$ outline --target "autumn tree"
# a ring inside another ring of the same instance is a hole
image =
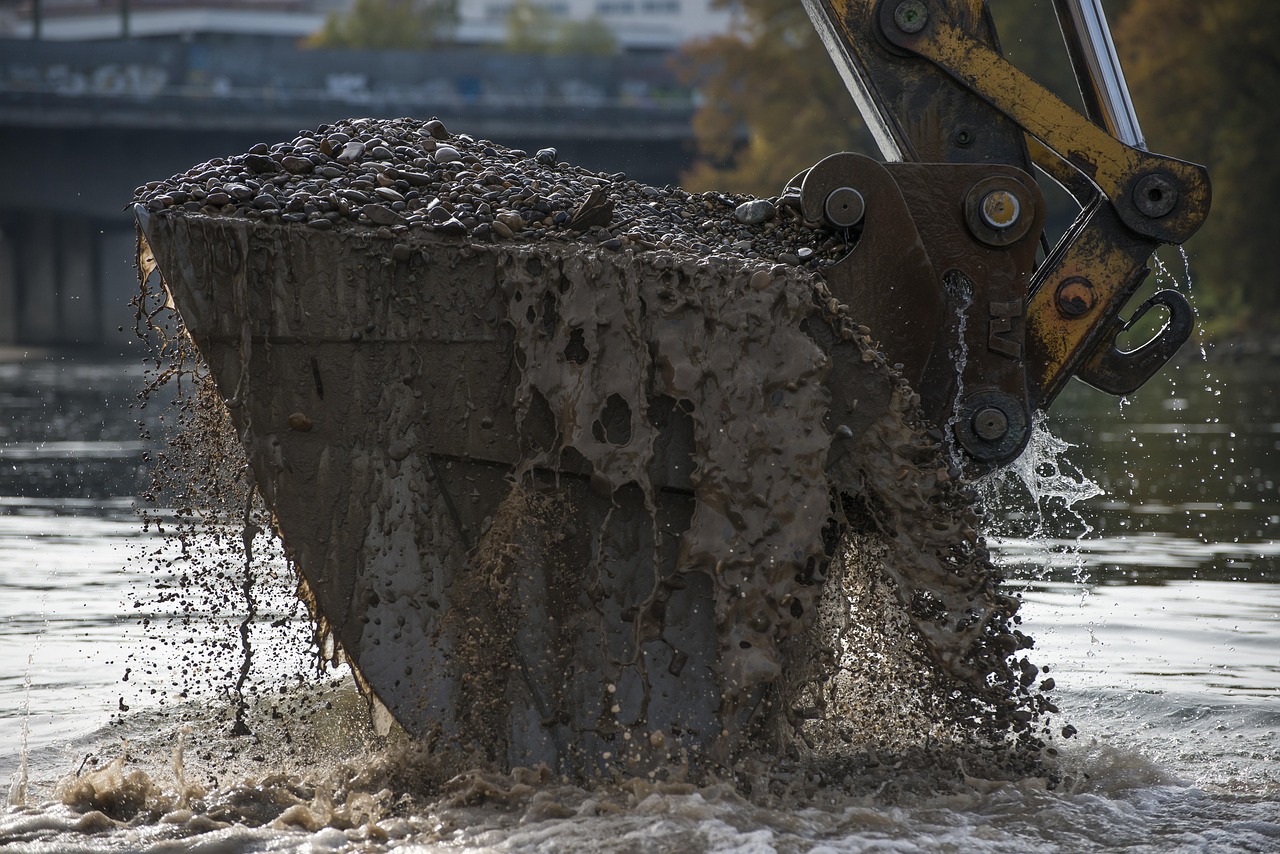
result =
[[[1270,155],[1280,134],[1280,112],[1271,108],[1280,87],[1280,2],[1270,0],[1109,0],[1107,6],[1118,48],[1151,150],[1209,165],[1214,188],[1213,210],[1204,229],[1189,244],[1202,284],[1201,309],[1280,317],[1280,288],[1275,288],[1265,263],[1280,226],[1272,200],[1280,196],[1280,169]],[[706,101],[693,120],[701,161],[682,178],[693,189],[722,189],[775,195],[790,177],[833,151],[852,150],[876,154],[849,95],[797,0],[738,0],[739,20],[733,32],[693,44],[680,59],[685,78],[697,84]],[[1078,109],[1080,101],[1050,0],[989,0],[1004,53],[1015,64]],[[1067,207],[1056,220],[1075,210],[1066,197],[1057,193],[1050,205]]]
[[[344,13],[329,13],[322,29],[304,41],[307,47],[324,48],[411,50],[423,49],[448,40],[458,22],[458,0],[356,0],[351,9]]]
[[[738,0],[738,25],[730,33],[697,42],[684,52],[679,65],[686,79],[699,85],[706,102],[694,118],[695,135],[703,160],[683,178],[688,185],[701,189],[718,188],[765,194],[776,194],[790,177],[833,151],[850,150],[878,154],[850,96],[798,0]],[[1061,96],[1079,101],[1050,0],[993,0],[992,7],[1005,51],[1011,60]]]
[[[681,181],[695,190],[717,189],[771,196],[780,192],[788,179],[827,155],[840,150],[871,150],[870,138],[855,107],[798,0],[737,0],[741,11],[736,28],[729,33],[702,40],[685,51],[678,62],[684,79],[698,84],[705,103],[694,116],[694,133],[702,159]]]

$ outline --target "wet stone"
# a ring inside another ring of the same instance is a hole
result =
[[[457,162],[461,160],[461,155],[455,147],[447,145],[436,146],[434,153],[434,158],[437,163],[442,164],[447,164]]]
[[[455,218],[450,218],[440,223],[437,227],[438,232],[451,236],[465,236],[468,231],[467,226],[461,221]]]
[[[377,225],[387,226],[399,224],[403,222],[403,218],[400,214],[381,204],[367,204],[361,209],[363,214],[373,223]]]
[[[734,213],[735,218],[740,222],[747,225],[758,225],[774,218],[776,214],[776,209],[772,202],[765,199],[757,199],[740,204],[736,207]]]
[[[335,159],[341,163],[351,163],[361,159],[364,155],[365,151],[364,143],[354,140],[345,144],[342,150]]]
[[[249,170],[257,174],[272,174],[280,171],[280,165],[272,158],[264,153],[260,154],[247,154],[244,159],[245,163]]]

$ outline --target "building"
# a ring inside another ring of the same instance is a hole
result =
[[[672,49],[686,41],[725,32],[731,26],[734,12],[718,7],[714,0],[530,0],[554,19],[581,21],[596,17],[607,26],[625,49]],[[458,31],[458,40],[476,43],[500,42],[505,34],[506,20],[515,4],[513,0],[459,0],[460,25]]]
[[[20,3],[0,3],[0,38],[35,39],[54,41],[94,41],[127,38],[183,38],[216,36],[300,39],[320,29],[328,13],[349,10],[355,0],[120,0],[26,0]],[[625,50],[670,50],[689,40],[725,32],[732,24],[734,11],[717,7],[715,0],[528,0],[554,21],[586,21],[595,18],[607,25]],[[499,44],[506,38],[507,20],[517,0],[457,0],[459,20],[453,39],[461,45]]]

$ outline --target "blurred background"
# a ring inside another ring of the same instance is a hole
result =
[[[341,117],[439,116],[452,129],[529,150],[551,145],[570,163],[654,183],[775,195],[789,177],[835,150],[873,150],[854,108],[797,0],[0,0],[0,346],[70,346],[117,350],[129,344],[127,301],[133,290],[131,219],[124,209],[135,186],[262,142],[274,142]],[[1151,149],[1209,165],[1215,188],[1213,216],[1188,247],[1195,257],[1199,307],[1208,335],[1273,332],[1280,295],[1266,260],[1280,227],[1273,201],[1280,193],[1280,171],[1274,158],[1280,86],[1280,5],[1269,0],[1109,0],[1106,6]],[[1008,56],[1068,100],[1078,100],[1049,0],[990,0]],[[1062,199],[1052,221],[1060,229],[1073,212]]]

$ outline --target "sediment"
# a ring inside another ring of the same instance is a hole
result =
[[[655,188],[557,163],[553,151],[529,154],[447,131],[438,121],[349,121],[138,188],[142,284],[156,268],[217,383],[320,629],[346,656],[375,706],[425,743],[470,749],[500,768],[543,764],[570,776],[639,772],[673,764],[720,768],[749,748],[783,751],[862,739],[968,739],[1035,750],[1040,716],[1051,708],[1023,651],[1029,646],[978,535],[971,493],[918,419],[919,401],[847,307],[828,294],[819,273],[857,238],[805,224],[790,201]],[[899,715],[884,715],[884,699],[897,691]]]

